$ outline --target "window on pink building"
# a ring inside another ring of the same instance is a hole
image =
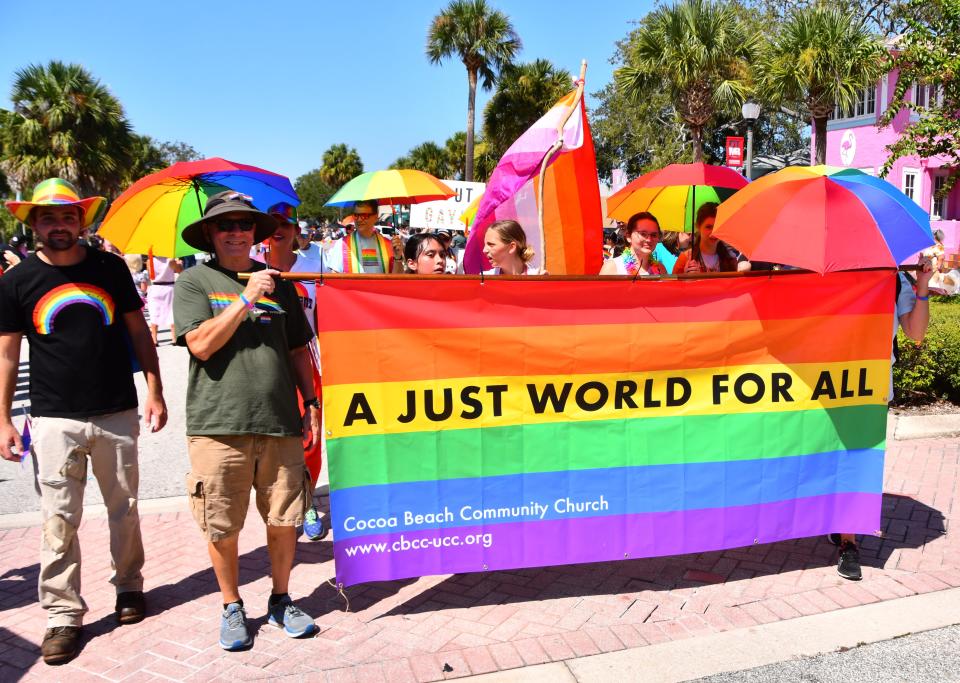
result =
[[[916,169],[903,169],[903,193],[912,200],[916,202],[919,195],[919,171]]]
[[[860,90],[855,97],[851,107],[841,110],[839,106],[835,107],[833,115],[831,119],[836,120],[854,118],[870,115],[874,115],[876,111],[876,86],[870,86]]]
[[[945,181],[945,176],[934,176],[934,181],[933,192],[931,202],[931,219],[940,220],[946,219],[946,196],[937,197],[944,187]]]

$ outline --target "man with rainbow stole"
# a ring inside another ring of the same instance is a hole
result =
[[[118,621],[122,624],[139,622],[145,615],[142,568],[144,553],[137,509],[138,485],[138,415],[130,346],[145,375],[148,388],[143,417],[152,432],[162,429],[167,419],[157,356],[142,311],[142,303],[123,259],[80,243],[80,236],[94,220],[106,199],[102,197],[80,198],[76,189],[67,181],[53,177],[36,185],[31,201],[7,201],[8,211],[33,229],[43,246],[0,280],[0,457],[20,461],[24,445],[12,422],[10,413],[23,335],[28,338],[30,351],[31,451],[34,457],[43,522],[39,579],[39,601],[47,613],[47,627],[40,650],[47,664],[62,664],[79,653],[81,624],[87,607],[80,594],[81,556],[77,531],[80,525],[88,465],[94,472],[107,509]]]
[[[279,272],[250,259],[250,249],[277,231],[277,219],[254,208],[249,196],[225,190],[208,198],[202,217],[182,230],[182,239],[194,248],[216,254],[215,259],[185,271],[175,283],[174,312],[176,343],[190,349],[186,407],[186,429],[191,470],[186,479],[191,511],[204,536],[223,599],[219,646],[230,651],[248,648],[252,643],[238,586],[238,538],[246,517],[251,487],[256,490],[256,505],[266,526],[267,543],[271,564],[272,592],[267,604],[268,622],[292,637],[307,636],[317,630],[312,618],[295,606],[287,592],[296,549],[296,527],[302,525],[312,489],[304,461],[304,440],[308,449],[320,435],[319,405],[313,387],[313,372],[308,344],[314,338],[292,282],[273,279]],[[302,419],[297,403],[297,389],[302,393],[305,413]],[[240,280],[239,271],[252,273],[247,281]]]
[[[399,240],[391,241],[377,231],[378,203],[372,200],[360,200],[354,206],[354,216],[356,229],[334,243],[328,248],[330,268],[335,272],[350,273],[400,273],[403,269],[403,245]]]

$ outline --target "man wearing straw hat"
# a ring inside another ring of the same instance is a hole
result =
[[[55,665],[70,660],[79,650],[81,624],[87,608],[80,594],[80,549],[78,537],[88,465],[96,477],[107,509],[118,621],[122,624],[138,622],[145,616],[142,573],[144,554],[137,510],[138,482],[137,438],[139,433],[136,390],[133,382],[130,346],[145,374],[148,389],[143,418],[153,432],[162,428],[167,420],[157,357],[141,309],[143,304],[122,258],[81,244],[80,234],[91,224],[105,200],[101,197],[80,198],[72,184],[55,177],[38,184],[30,201],[5,203],[13,216],[30,225],[44,246],[0,279],[0,455],[7,460],[22,460],[23,442],[12,422],[10,413],[22,338],[28,336],[30,351],[31,445],[43,519],[38,597],[47,614],[47,629],[40,649],[45,662]]]
[[[308,449],[319,436],[319,406],[313,386],[309,343],[313,336],[292,283],[273,279],[278,272],[250,259],[250,248],[276,232],[277,220],[253,207],[250,197],[227,190],[209,197],[202,218],[182,230],[185,243],[216,255],[214,260],[185,271],[175,284],[174,319],[178,343],[191,351],[186,408],[188,447],[191,469],[186,480],[191,510],[208,543],[208,551],[223,598],[219,645],[229,651],[249,648],[252,643],[238,586],[238,538],[246,516],[251,488],[256,490],[256,505],[266,526],[268,551],[271,562],[272,592],[267,604],[268,624],[281,628],[291,638],[315,633],[314,620],[294,605],[287,591],[296,548],[296,527],[303,524],[312,489],[304,461],[304,438]],[[306,415],[301,418],[296,395],[299,387]],[[245,282],[238,273],[252,273]]]

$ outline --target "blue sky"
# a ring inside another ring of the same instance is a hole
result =
[[[448,3],[430,0],[340,2],[275,0],[271,2],[242,0],[230,3],[109,1],[63,2],[47,0],[41,10],[27,2],[5,2],[0,17],[0,96],[6,108],[16,69],[54,59],[83,64],[121,100],[136,131],[161,140],[182,140],[206,156],[221,156],[295,177],[319,166],[322,154],[331,144],[345,142],[357,148],[368,171],[384,168],[415,145],[430,139],[441,143],[455,131],[465,129],[467,92],[465,68],[456,58],[434,67],[423,56],[428,22]],[[544,58],[576,74],[581,58],[588,61],[587,90],[594,93],[611,80],[613,47],[651,7],[653,1],[489,0],[493,6],[509,14],[524,44],[520,61]],[[482,106],[489,94],[478,92],[478,131]]]

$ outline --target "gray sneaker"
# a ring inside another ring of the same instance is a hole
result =
[[[220,645],[224,650],[231,651],[241,650],[252,645],[252,640],[247,628],[245,611],[239,603],[230,603],[222,614],[220,633]]]
[[[282,628],[285,634],[292,638],[297,638],[314,633],[317,628],[312,618],[294,605],[289,595],[285,595],[275,603],[268,601],[269,624],[278,628]]]

